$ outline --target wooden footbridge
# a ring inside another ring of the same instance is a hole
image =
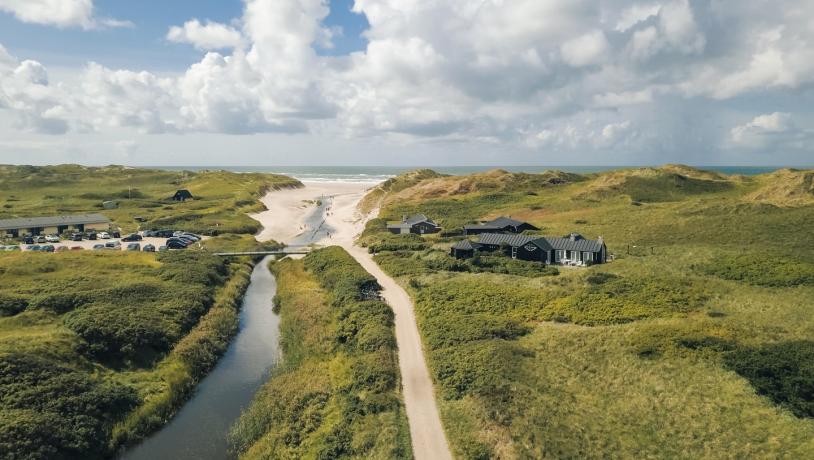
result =
[[[214,253],[215,256],[226,257],[255,256],[276,256],[299,255],[304,255],[309,253],[315,248],[312,246],[288,246],[279,250],[267,251],[230,252],[224,252]]]

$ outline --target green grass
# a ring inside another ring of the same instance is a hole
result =
[[[248,282],[250,267],[194,252],[161,254],[84,252],[52,254],[13,253],[0,255],[0,297],[17,306],[0,319],[0,449],[14,458],[107,458],[119,444],[134,442],[165,422],[181,404],[198,379],[213,365],[236,329],[238,302]]]
[[[776,175],[747,178],[727,176],[677,166],[625,171],[566,178],[554,185],[540,178],[518,180],[513,175],[496,172],[461,178],[428,177],[377,197],[384,220],[411,212],[423,212],[443,225],[450,236],[463,223],[504,215],[526,220],[555,236],[577,231],[588,237],[603,236],[616,261],[584,269],[560,268],[558,275],[530,272],[492,255],[481,261],[454,262],[447,250],[456,239],[436,234],[405,242],[384,233],[379,222],[370,223],[360,242],[376,249],[376,261],[408,288],[415,301],[417,317],[437,390],[443,422],[454,453],[460,458],[710,458],[806,458],[814,455],[814,430],[811,349],[814,333],[811,311],[814,299],[810,262],[814,257],[808,229],[814,227],[814,204],[804,191],[779,186]],[[808,172],[781,172],[785,184],[805,183]]]
[[[260,229],[259,223],[248,217],[247,213],[262,211],[264,206],[257,200],[270,189],[303,186],[300,182],[285,176],[270,174],[241,174],[223,171],[169,171],[111,166],[98,168],[73,165],[54,166],[0,166],[0,219],[18,217],[46,216],[98,212],[112,219],[114,224],[127,232],[143,229],[160,229],[169,228],[210,235],[229,233],[254,234]],[[169,199],[179,189],[188,189],[196,199],[184,202],[174,202]],[[102,209],[102,201],[117,201],[117,209]],[[136,222],[135,217],[143,218],[145,222]]]
[[[409,433],[400,391],[398,364],[396,360],[392,310],[376,298],[379,286],[342,248],[331,247],[311,253],[304,260],[284,260],[271,266],[277,278],[278,288],[275,305],[281,316],[281,341],[283,361],[232,429],[230,439],[234,450],[243,458],[364,458],[387,459],[411,457]]]

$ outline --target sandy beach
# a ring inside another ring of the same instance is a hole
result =
[[[261,223],[264,228],[256,237],[260,241],[274,240],[286,244],[297,244],[298,240],[309,239],[308,243],[319,244],[339,244],[344,245],[352,242],[354,238],[364,227],[366,216],[362,216],[356,209],[357,204],[369,189],[375,187],[375,183],[321,182],[303,182],[305,187],[297,189],[289,189],[271,192],[261,199],[268,210],[249,216]],[[311,232],[314,238],[303,238]],[[322,202],[322,209],[316,204]]]

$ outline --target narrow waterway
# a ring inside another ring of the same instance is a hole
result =
[[[249,404],[257,390],[266,380],[279,355],[278,349],[279,319],[272,311],[272,299],[276,292],[276,282],[268,267],[269,257],[255,266],[241,309],[239,332],[218,364],[199,384],[194,395],[170,422],[157,433],[123,455],[124,460],[158,460],[169,459],[222,460],[228,457],[227,433],[242,411]]]

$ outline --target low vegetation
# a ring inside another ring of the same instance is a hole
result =
[[[382,219],[370,223],[360,241],[373,251],[378,263],[407,287],[415,301],[417,317],[440,400],[442,418],[453,452],[460,458],[603,458],[610,452],[628,458],[746,458],[809,457],[814,455],[814,428],[811,353],[814,338],[812,264],[814,252],[807,229],[814,226],[810,171],[786,171],[755,177],[731,176],[675,165],[616,171],[581,176],[549,173],[528,179],[500,171],[455,178],[422,173],[425,179],[393,180],[404,186],[378,194]],[[459,262],[447,254],[462,224],[504,215],[531,222],[549,236],[577,231],[588,237],[603,236],[616,260],[606,265],[549,272],[493,254]],[[423,212],[444,226],[443,234],[403,237],[387,233],[382,222],[411,212]]]
[[[342,249],[331,247],[311,253],[302,260],[284,260],[271,266],[279,284],[275,305],[281,316],[281,338],[283,361],[232,430],[230,438],[234,449],[243,458],[411,458],[409,432],[400,393],[399,373],[396,358],[392,310],[378,299],[379,287],[375,280]]]
[[[0,319],[0,450],[10,458],[99,458],[109,456],[118,445],[140,439],[172,415],[198,379],[213,365],[236,329],[237,306],[248,281],[249,265],[230,263],[195,251],[163,254],[87,252],[52,254],[13,253],[0,256],[0,298],[5,306],[5,316]]]
[[[260,228],[260,224],[246,214],[264,210],[258,199],[270,189],[303,186],[299,181],[285,176],[259,173],[246,174],[223,171],[176,171],[156,170],[118,166],[92,167],[73,165],[54,166],[0,166],[0,195],[3,206],[0,210],[0,219],[19,217],[44,216],[98,212],[112,219],[115,225],[127,232],[143,229],[160,229],[169,228],[207,235],[234,234],[255,234]],[[170,199],[178,189],[188,189],[195,199],[176,203]],[[115,209],[103,209],[104,201],[115,201]]]

